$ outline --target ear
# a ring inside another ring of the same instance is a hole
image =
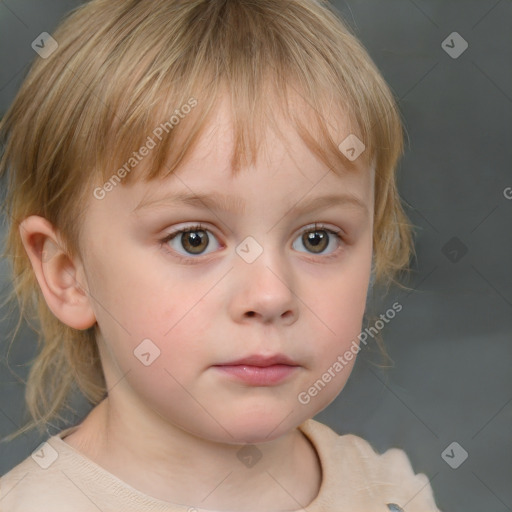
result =
[[[79,330],[87,329],[97,323],[92,307],[82,263],[78,258],[71,259],[64,250],[61,238],[50,222],[42,217],[33,215],[24,219],[19,226],[20,235],[24,246],[30,260],[38,282],[47,304],[54,315],[66,325]]]

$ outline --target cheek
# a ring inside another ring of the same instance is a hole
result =
[[[101,253],[97,247],[95,253],[100,255],[95,258],[90,278],[89,288],[96,317],[102,331],[109,328],[111,323],[115,329],[120,328],[124,337],[131,336],[142,339],[167,332],[177,320],[177,306],[187,306],[187,296],[185,291],[172,276],[162,276],[162,267],[151,262],[145,253],[135,250],[129,246],[114,245],[110,244]]]
[[[322,364],[328,366],[336,360],[337,356],[346,352],[354,343],[359,344],[358,336],[361,332],[363,316],[365,311],[371,263],[371,258],[366,253],[354,255],[354,264],[347,265],[343,270],[338,273],[331,275],[329,279],[322,280],[321,287],[319,282],[310,282],[310,289],[314,289],[315,293],[310,295],[311,313],[316,319],[317,333],[311,332],[317,338],[316,349],[316,355],[322,360]]]
[[[320,318],[324,318],[328,327],[335,331],[342,332],[347,328],[351,325],[360,325],[365,310],[370,274],[371,258],[367,258],[365,254],[359,255],[354,253],[353,258],[355,265],[350,261],[344,266],[319,280],[315,277],[306,286],[315,292],[309,292],[313,304],[318,305],[315,309]]]
[[[310,337],[313,341],[309,350],[310,359],[313,376],[302,389],[297,398],[299,403],[309,409],[312,416],[325,408],[337,397],[344,387],[354,366],[359,350],[359,340],[366,301],[366,295],[370,271],[361,266],[360,271],[342,273],[325,281],[321,292],[317,289],[315,307],[312,313]]]
[[[116,301],[111,293],[104,303],[109,306],[109,311],[101,310],[98,322],[102,336],[109,346],[110,359],[118,368],[117,374],[123,375],[130,371],[130,378],[141,390],[146,389],[156,396],[167,385],[180,387],[178,383],[201,371],[202,366],[207,365],[209,341],[207,337],[211,325],[205,318],[205,303],[202,299],[208,290],[207,283],[192,289],[176,279],[170,284],[161,280],[157,285],[150,280],[133,279],[125,292],[120,294]],[[109,289],[109,281],[102,285]]]

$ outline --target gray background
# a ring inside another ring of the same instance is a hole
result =
[[[394,364],[390,370],[378,369],[376,352],[366,348],[360,353],[353,373],[341,395],[316,418],[340,433],[352,432],[366,438],[380,453],[393,446],[405,449],[416,472],[428,475],[441,511],[512,511],[512,237],[512,201],[505,197],[504,190],[512,185],[512,2],[508,0],[352,0],[334,3],[355,30],[393,90],[399,102],[408,136],[407,150],[399,169],[400,190],[416,232],[417,258],[410,281],[411,291],[392,290],[386,298],[376,296],[370,301],[376,314],[384,313],[397,299],[404,307],[382,332]],[[69,0],[1,0],[0,5],[0,112],[6,112],[34,55],[30,43],[43,31],[51,32],[62,15],[81,2]],[[25,327],[7,358],[7,333],[17,319],[13,316],[0,327],[0,438],[22,424],[23,383],[30,359],[35,353],[35,334]],[[0,443],[0,475],[31,454],[44,438],[29,434],[11,443]],[[454,440],[468,452],[468,459],[457,469],[452,469],[440,455]],[[470,46],[455,60],[441,46],[450,33],[458,32]],[[90,409],[87,404],[77,396],[78,417],[69,416],[71,424],[77,423]],[[7,262],[1,263],[0,276],[3,293],[10,288]],[[51,435],[63,427],[56,425]]]

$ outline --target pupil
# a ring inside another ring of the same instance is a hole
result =
[[[191,241],[191,245],[195,247],[197,247],[202,241],[201,237],[196,234],[190,233],[189,236],[189,240]]]
[[[313,243],[313,245],[318,245],[321,241],[323,238],[323,236],[322,235],[318,235],[318,232],[314,232],[316,233],[311,233],[308,235],[309,241]]]

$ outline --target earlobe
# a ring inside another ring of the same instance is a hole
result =
[[[58,232],[47,219],[39,216],[32,215],[23,220],[20,224],[19,229],[20,235],[40,287],[48,306],[55,316],[65,324],[80,331],[95,325],[96,320],[92,306],[85,275],[81,272],[82,264],[77,258],[73,259],[66,253]]]

